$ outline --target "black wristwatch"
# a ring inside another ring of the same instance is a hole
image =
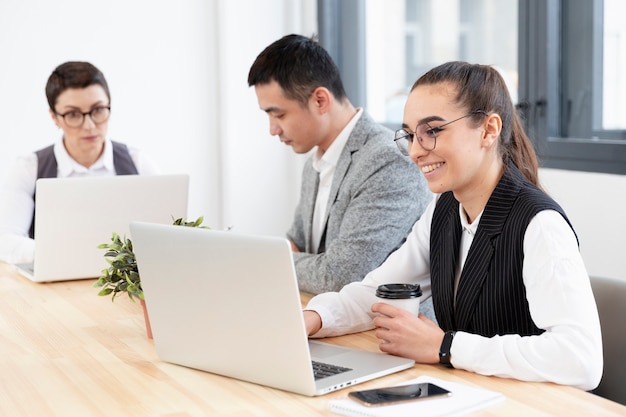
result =
[[[440,347],[439,356],[439,362],[445,366],[452,367],[450,360],[450,351],[452,342],[455,335],[457,331],[446,331]]]

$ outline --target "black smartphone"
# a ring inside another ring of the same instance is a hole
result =
[[[392,404],[405,401],[433,398],[445,396],[449,396],[453,393],[445,389],[431,383],[418,383],[414,384],[404,385],[367,390],[350,392],[349,397],[367,406],[376,406]]]

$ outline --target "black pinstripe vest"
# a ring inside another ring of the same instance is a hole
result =
[[[435,209],[431,227],[430,252],[432,296],[437,321],[443,330],[460,330],[488,337],[507,334],[533,335],[541,334],[544,330],[538,328],[531,318],[522,276],[523,259],[523,242],[526,229],[532,218],[541,211],[551,209],[559,212],[572,227],[561,207],[553,200],[525,179],[513,164],[509,164],[488,201],[483,213],[462,271],[457,292],[456,310],[454,306],[454,286],[456,265],[459,260],[459,251],[462,228],[459,216],[459,203],[450,191],[442,194]]]
[[[127,146],[122,143],[112,141],[113,157],[114,166],[117,175],[137,175],[138,171],[129,153]],[[58,173],[57,161],[54,154],[54,145],[52,145],[35,152],[37,156],[38,160],[37,179],[42,178],[56,178]],[[34,217],[35,215],[33,210],[33,218],[29,232],[29,237],[34,238]],[[34,200],[37,197],[33,196]]]

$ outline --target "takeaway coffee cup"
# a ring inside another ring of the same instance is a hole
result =
[[[376,294],[380,301],[408,311],[417,316],[419,312],[420,297],[422,292],[419,284],[399,284],[386,284],[380,285],[377,289]]]

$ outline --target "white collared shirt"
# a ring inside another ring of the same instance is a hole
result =
[[[35,245],[33,240],[28,236],[33,217],[35,185],[37,177],[38,159],[34,152],[19,157],[5,178],[2,187],[0,202],[0,260],[10,263],[27,263],[33,261]],[[111,176],[116,175],[113,160],[112,142],[106,139],[103,153],[91,167],[87,168],[77,163],[69,154],[65,148],[62,137],[54,143],[54,154],[57,159],[58,178],[96,176]],[[158,170],[154,162],[139,150],[129,146],[129,153],[139,173],[143,175],[157,174]]]
[[[88,168],[80,164],[70,156],[61,140],[55,143],[54,148],[54,154],[57,161],[58,177],[59,178],[93,176],[108,176],[115,175],[115,170],[113,160],[113,150],[110,140],[106,141],[102,155],[97,159],[93,165]],[[29,154],[31,166],[34,162],[35,173],[37,166],[37,158],[35,154]]]
[[[325,152],[318,148],[312,159],[312,163],[313,169],[319,173],[319,181],[314,212],[311,239],[311,246],[315,254],[319,247],[320,241],[324,228],[327,206],[335,170],[342,152],[354,127],[363,113],[363,109],[359,108],[356,114],[344,128]]]

